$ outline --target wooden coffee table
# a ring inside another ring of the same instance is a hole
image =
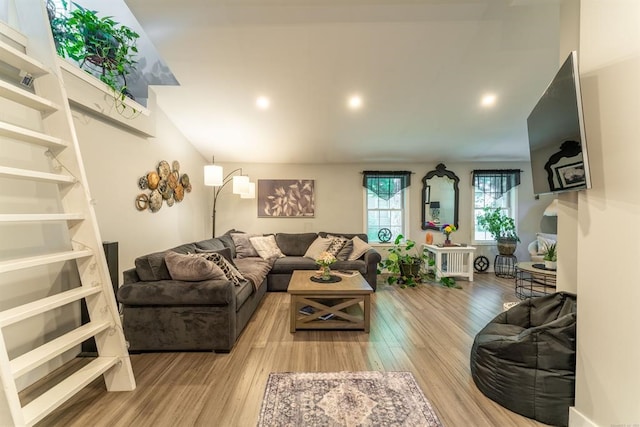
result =
[[[307,271],[297,270],[293,272],[287,291],[290,295],[290,331],[294,334],[296,330],[307,329],[360,329],[368,333],[370,329],[370,297],[373,292],[371,287],[359,272],[350,277],[339,275],[343,280],[336,283],[319,283],[311,281],[311,276],[317,275],[317,271]],[[304,306],[310,306],[314,309],[314,314],[302,314],[298,311]],[[333,315],[329,320],[321,320],[320,316]]]

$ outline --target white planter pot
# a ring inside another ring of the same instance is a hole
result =
[[[556,270],[557,268],[557,261],[549,261],[545,260],[544,263],[546,269],[552,270]]]

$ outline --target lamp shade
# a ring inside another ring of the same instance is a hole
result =
[[[221,186],[223,183],[223,169],[221,166],[211,165],[205,165],[204,170],[204,184],[207,186]]]
[[[249,177],[244,175],[233,176],[233,194],[245,194],[249,193]]]
[[[249,191],[246,193],[241,193],[240,196],[243,199],[254,199],[255,197],[255,190],[256,186],[255,183],[251,182],[249,182]]]

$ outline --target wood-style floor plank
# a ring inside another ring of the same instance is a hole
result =
[[[289,296],[285,293],[268,293],[230,354],[198,352],[135,354],[131,358],[138,387],[133,392],[106,392],[102,380],[96,380],[86,389],[42,421],[39,426],[52,426],[254,426],[257,422],[267,378],[270,372],[291,371],[358,371],[371,370],[412,372],[444,424],[450,426],[541,426],[541,424],[508,411],[487,398],[477,390],[470,375],[469,354],[475,334],[501,310],[504,302],[515,300],[513,280],[497,279],[493,274],[475,274],[475,282],[457,281],[463,289],[447,289],[431,283],[407,290],[382,284],[372,298],[371,334],[358,331],[299,331],[294,334],[289,333]],[[24,404],[62,375],[60,369],[20,394]],[[87,361],[79,358],[71,364],[80,366]]]

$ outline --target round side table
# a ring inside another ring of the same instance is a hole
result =
[[[515,266],[517,262],[517,257],[514,255],[502,255],[498,254],[500,255],[496,255],[494,262],[494,272],[497,277],[506,278],[515,278]]]

